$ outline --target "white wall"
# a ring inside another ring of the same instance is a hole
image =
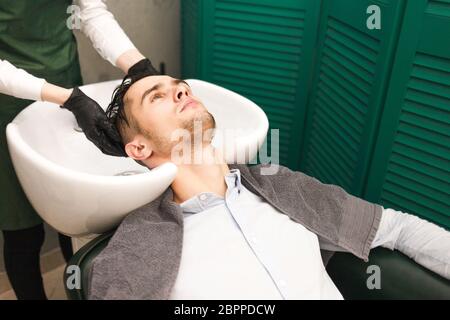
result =
[[[180,60],[180,0],[108,0],[107,3],[109,9],[114,15],[116,19],[135,45],[144,55],[150,59],[155,67],[159,70],[159,64],[164,61],[166,65],[166,73],[175,77],[179,77],[181,73]],[[123,74],[119,69],[115,68],[108,62],[102,59],[91,45],[90,42],[81,32],[77,31],[76,34],[78,42],[83,79],[86,84],[101,81],[122,78]]]

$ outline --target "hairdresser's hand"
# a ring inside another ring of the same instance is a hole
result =
[[[95,101],[87,96],[77,87],[75,87],[72,93],[65,103],[61,107],[70,110],[76,118],[78,124],[88,139],[92,142],[105,154],[115,156],[126,156],[124,151],[119,133],[113,124],[108,120],[104,111]]]
[[[134,82],[144,77],[155,75],[159,75],[160,74],[153,66],[148,58],[146,58],[139,61],[129,68],[127,75],[127,77],[132,78],[130,79]]]

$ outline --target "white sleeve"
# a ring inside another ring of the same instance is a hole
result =
[[[7,61],[0,59],[0,93],[12,96],[23,99],[34,100],[41,101],[41,93],[42,87],[45,82],[44,79],[35,77],[24,70],[17,68]]]
[[[101,56],[115,66],[119,56],[130,49],[136,48],[116,21],[112,13],[108,11],[107,7],[103,0],[79,0],[75,2],[80,6],[81,30],[91,41],[94,47]]]
[[[410,214],[405,213],[388,208],[383,210],[380,225],[375,238],[372,244],[372,248],[379,246],[383,246],[392,250],[396,249],[408,256],[421,265],[450,280],[450,232],[434,224]]]

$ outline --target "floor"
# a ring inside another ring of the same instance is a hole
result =
[[[64,288],[63,276],[64,270],[64,265],[62,265],[50,271],[43,274],[44,286],[49,300],[67,300]],[[16,296],[12,290],[9,290],[0,295],[0,300],[16,300]]]

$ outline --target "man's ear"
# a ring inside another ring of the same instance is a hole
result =
[[[132,141],[128,142],[125,146],[125,150],[128,156],[135,160],[142,161],[147,159],[152,155],[153,151],[149,143],[140,137],[136,136]]]

